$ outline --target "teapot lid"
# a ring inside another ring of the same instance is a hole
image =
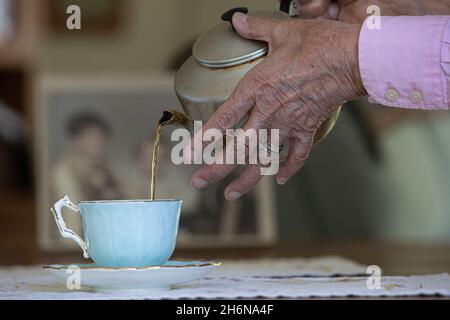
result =
[[[241,12],[246,13],[249,11],[245,8],[234,8],[222,15],[223,22],[206,32],[198,38],[193,47],[193,55],[200,64],[207,67],[216,68],[221,68],[233,66],[254,60],[267,54],[268,50],[267,43],[260,41],[246,39],[240,36],[234,29],[231,22],[232,15],[236,12]],[[288,18],[289,16],[283,12],[279,11],[269,12],[271,11],[260,11],[248,14],[251,16],[262,16],[278,18]]]

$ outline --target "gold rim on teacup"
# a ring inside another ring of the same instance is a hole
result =
[[[130,200],[101,200],[81,201],[77,202],[80,203],[108,203],[135,202],[170,202],[183,201],[179,199],[157,199],[153,200],[147,199],[132,199]]]

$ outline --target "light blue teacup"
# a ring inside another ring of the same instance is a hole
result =
[[[82,249],[85,258],[92,258],[96,264],[108,267],[132,267],[159,266],[168,261],[174,250],[176,241],[182,200],[132,200],[102,201],[81,201],[78,207],[69,200],[68,196],[63,196],[51,209],[62,237],[73,239]],[[60,211],[65,207],[80,214],[83,228],[84,240],[73,231],[67,228]]]

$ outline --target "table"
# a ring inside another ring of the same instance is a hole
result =
[[[329,255],[339,255],[367,265],[375,264],[381,267],[386,275],[418,275],[450,272],[450,245],[423,245],[377,242],[373,242],[361,239],[356,240],[324,241],[308,241],[296,243],[284,243],[269,247],[235,248],[187,249],[176,249],[173,257],[177,259],[204,259],[208,260],[264,258],[279,257],[311,257]],[[83,261],[80,252],[76,251],[72,253],[38,253],[30,260],[30,264],[42,264],[76,262]],[[0,265],[5,264],[13,265],[15,261],[3,261],[0,256]]]
[[[378,243],[359,240],[343,241],[322,241],[280,244],[272,247],[236,248],[192,249],[177,249],[173,259],[212,259],[216,260],[231,259],[242,259],[288,257],[314,257],[326,255],[340,255],[366,265],[377,264],[383,269],[383,274],[388,276],[405,275],[422,275],[427,274],[450,273],[450,247],[445,245],[417,245],[382,243]],[[32,264],[69,263],[84,261],[78,251],[72,253],[36,253],[31,260]],[[8,261],[7,264],[14,265],[13,261]]]

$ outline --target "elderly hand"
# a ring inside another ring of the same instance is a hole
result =
[[[245,75],[229,99],[221,105],[217,111],[203,127],[203,131],[214,127],[222,132],[237,125],[242,118],[249,114],[249,118],[243,129],[280,129],[280,144],[289,141],[289,153],[276,176],[277,183],[283,184],[299,170],[307,158],[312,146],[315,133],[323,121],[345,101],[357,98],[366,94],[360,77],[358,65],[358,48],[359,26],[334,21],[300,20],[280,20],[264,17],[251,17],[238,13],[233,16],[233,24],[242,37],[268,42],[269,52],[267,58]],[[225,197],[232,202],[253,188],[261,178],[258,165],[248,165],[242,174],[225,189]],[[197,189],[203,189],[225,177],[234,169],[235,165],[212,164],[203,167],[194,174],[191,180],[192,186]]]
[[[450,2],[443,0],[301,0],[299,10],[301,18],[321,18],[337,20],[350,23],[362,23],[367,16],[373,12],[366,12],[370,5],[377,5],[380,9],[381,15],[386,16],[415,15],[437,15],[450,14]]]

